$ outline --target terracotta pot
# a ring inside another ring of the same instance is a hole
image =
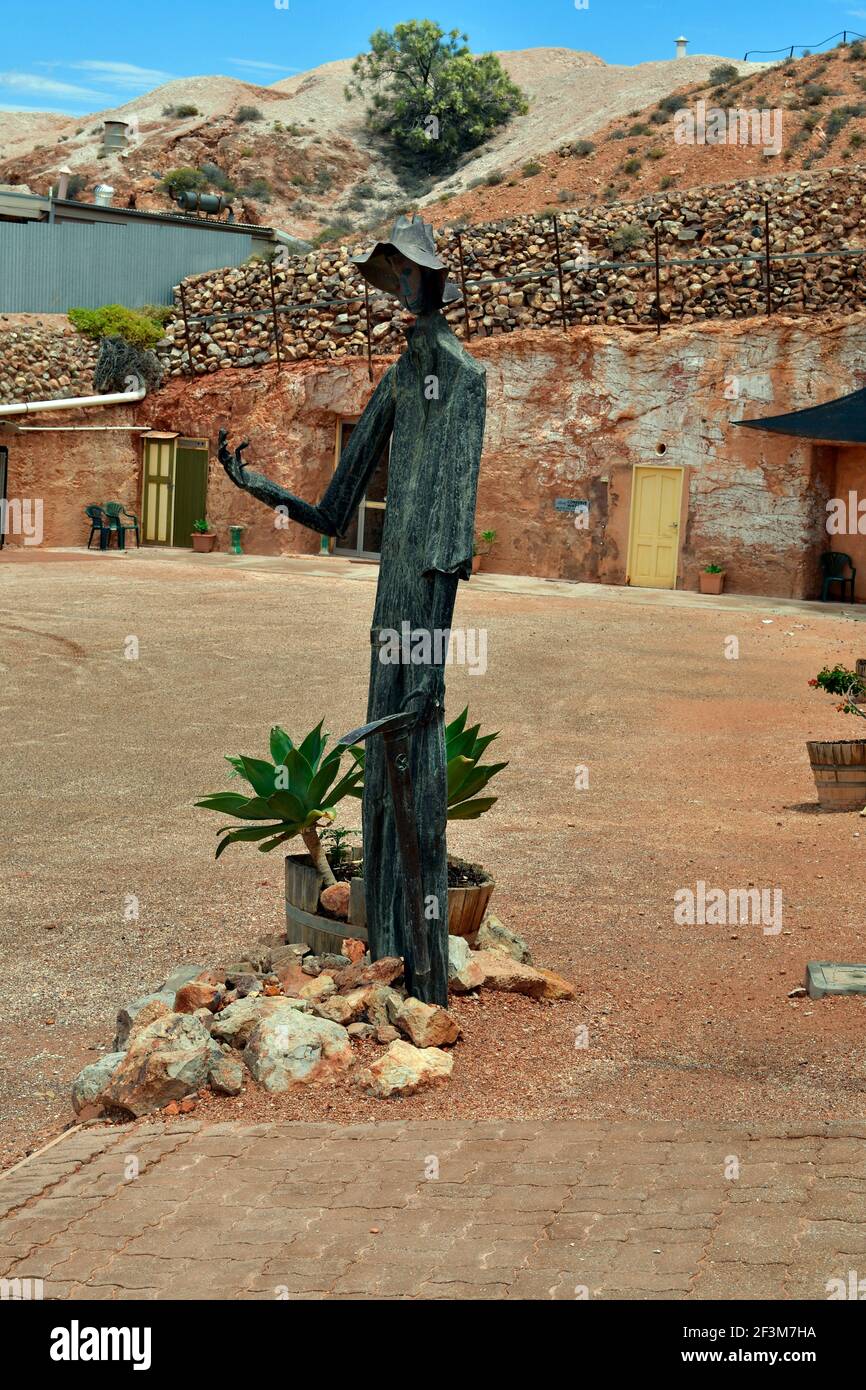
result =
[[[699,589],[702,594],[713,595],[720,595],[724,590],[724,586],[726,574],[724,570],[717,573],[708,573],[702,570],[699,575]]]
[[[820,805],[825,810],[849,811],[860,810],[866,805],[866,739],[839,741],[808,741],[807,747]]]
[[[206,533],[194,532],[191,537],[193,551],[200,553],[209,553],[213,550],[216,539],[216,533]]]

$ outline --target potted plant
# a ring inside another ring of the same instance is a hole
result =
[[[819,802],[823,809],[844,811],[859,810],[866,806],[866,739],[806,741]],[[838,664],[832,668],[825,667],[808,684],[840,698],[837,704],[839,712],[866,718],[862,705],[866,699],[866,680],[857,672]]]
[[[345,796],[361,797],[365,749],[355,746],[325,752],[327,738],[320,723],[295,749],[287,733],[277,725],[270,735],[271,761],[241,757],[226,758],[236,773],[249,782],[254,796],[221,791],[204,798],[195,805],[254,823],[249,827],[221,827],[217,858],[231,842],[256,842],[263,853],[300,834],[308,853],[285,856],[287,941],[306,941],[314,951],[338,951],[346,930],[320,911],[321,891],[339,881],[350,883],[348,922],[352,935],[367,940],[362,857],[361,847],[344,843],[349,833],[334,826],[336,804]],[[480,725],[467,727],[468,707],[445,729],[449,820],[478,819],[499,798],[481,795],[490,781],[507,763],[481,764],[481,756],[498,734],[479,735]],[[481,925],[495,882],[483,868],[449,855],[449,933],[468,936]],[[354,765],[338,779],[341,756],[348,753]]]
[[[211,531],[208,521],[203,518],[193,522],[192,543],[193,550],[200,553],[210,553],[213,549],[216,539],[216,533]]]
[[[363,774],[362,749],[356,747],[327,749],[321,721],[296,747],[284,729],[276,725],[270,732],[270,760],[240,756],[227,758],[235,773],[249,782],[253,795],[219,791],[204,798],[195,805],[253,823],[249,826],[223,826],[217,833],[222,837],[216,851],[217,859],[232,842],[258,842],[259,851],[268,852],[299,835],[308,852],[285,857],[287,941],[306,941],[315,952],[337,950],[346,932],[335,928],[333,919],[318,913],[321,890],[336,884],[335,865],[344,879],[351,861],[360,857],[360,850],[345,851],[337,836],[337,851],[328,855],[323,839],[335,820],[335,806],[347,795],[360,797]],[[353,765],[340,777],[342,755],[348,755]]]
[[[473,548],[472,572],[476,573],[480,570],[483,559],[489,556],[495,543],[497,534],[495,530],[484,530],[474,539]]]
[[[720,595],[724,590],[726,571],[720,566],[712,563],[705,566],[699,575],[699,592],[707,595]]]
[[[446,756],[448,784],[447,817],[449,821],[477,819],[497,801],[497,797],[479,795],[494,776],[506,766],[508,762],[481,764],[480,758],[499,733],[479,736],[480,724],[467,728],[468,706],[445,730]],[[469,863],[455,856],[448,855],[448,913],[449,935],[470,936],[481,924],[494,888],[494,881],[482,866]],[[350,878],[349,922],[354,930],[367,927],[363,876],[356,874]]]

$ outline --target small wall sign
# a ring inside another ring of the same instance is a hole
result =
[[[555,511],[575,514],[582,512],[588,513],[589,509],[589,502],[583,499],[567,498],[555,498],[554,503]]]

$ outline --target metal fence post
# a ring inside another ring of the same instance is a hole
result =
[[[190,376],[194,375],[194,371],[190,333],[184,287],[182,282],[179,287],[186,342],[187,356]]]
[[[456,235],[459,259],[460,275],[464,306],[464,334],[467,341],[471,336],[471,327],[469,315],[469,308],[466,289],[465,270],[461,234],[457,230]]]
[[[558,230],[558,220],[555,214],[552,218],[555,242],[555,249],[560,299],[561,314],[563,330],[567,330],[567,323],[565,309],[562,268]]]
[[[772,290],[770,256],[769,203],[765,200],[764,206],[765,218],[765,240],[766,274],[767,315],[772,314]]]
[[[661,313],[660,290],[660,234],[658,224],[654,228],[655,268],[656,308],[657,328],[657,337],[661,336]]]
[[[368,368],[368,377],[371,384],[373,380],[370,313],[368,284],[365,278],[364,284],[365,318],[366,340]]]
[[[277,314],[275,291],[275,286],[272,263],[268,260],[268,265],[273,323],[274,339],[278,372],[281,371],[282,363],[280,347],[280,333]]]

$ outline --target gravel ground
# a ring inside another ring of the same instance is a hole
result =
[[[808,959],[866,959],[860,899],[866,820],[818,813],[804,740],[859,733],[805,682],[822,664],[862,654],[851,621],[814,610],[767,617],[767,610],[648,604],[639,592],[597,597],[490,592],[470,585],[461,589],[456,622],[488,632],[488,670],[483,677],[454,666],[449,673],[449,714],[469,700],[472,717],[501,730],[500,801],[482,821],[454,826],[451,849],[488,865],[497,880],[495,910],[530,940],[535,960],[577,980],[577,1000],[554,1006],[495,995],[454,1004],[465,1031],[450,1086],[411,1100],[384,1103],[333,1090],[272,1099],[250,1087],[240,1100],[202,1100],[200,1115],[355,1120],[374,1117],[641,1118],[792,1123],[856,1117],[864,1085],[863,1000],[790,1000]],[[10,1162],[69,1121],[69,1081],[112,1037],[115,1010],[185,960],[212,962],[281,925],[281,861],[240,845],[213,863],[215,818],[192,808],[197,796],[227,784],[223,752],[263,752],[271,722],[306,731],[322,715],[336,734],[360,722],[364,711],[372,585],[336,578],[153,559],[62,556],[63,563],[0,563],[0,661],[3,671],[4,888],[0,940],[6,971],[0,1026],[0,1157]],[[682,927],[673,921],[673,894],[699,880],[720,887],[782,889],[783,930],[773,936],[752,925]],[[589,788],[575,789],[575,768],[588,766]],[[739,637],[739,659],[724,656],[730,635]],[[138,659],[125,658],[130,636],[138,639]]]

